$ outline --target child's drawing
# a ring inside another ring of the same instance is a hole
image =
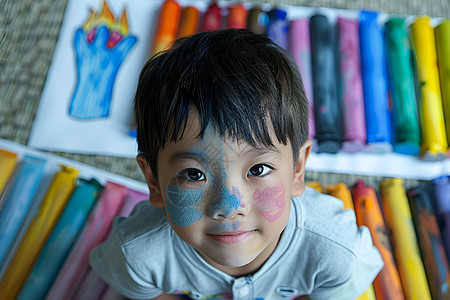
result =
[[[123,61],[138,39],[129,33],[128,24],[125,8],[119,19],[115,17],[104,0],[102,7],[101,12],[95,13],[91,8],[89,17],[83,26],[77,29],[74,40],[74,46],[76,54],[77,69],[78,75],[76,87],[69,108],[69,115],[75,118],[84,119],[91,119],[104,118],[109,116],[113,88],[117,73]]]

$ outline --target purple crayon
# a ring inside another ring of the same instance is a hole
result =
[[[340,64],[342,83],[343,138],[343,150],[352,153],[362,150],[366,142],[366,129],[364,107],[364,99],[361,72],[360,52],[359,41],[359,21],[340,17],[337,20],[339,42]]]
[[[289,51],[293,56],[297,65],[298,65],[302,78],[306,96],[309,102],[309,138],[313,141],[315,134],[314,111],[313,103],[312,86],[311,55],[309,27],[309,19],[305,18],[291,21],[289,33]]]

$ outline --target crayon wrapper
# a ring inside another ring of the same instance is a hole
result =
[[[368,227],[371,233],[372,239],[374,244],[379,250],[384,262],[384,266],[373,283],[376,296],[380,299],[391,299],[400,300],[404,299],[400,277],[393,256],[391,246],[382,214],[375,191],[372,187],[365,186],[361,180],[353,188],[353,193],[358,226],[364,225]]]
[[[61,166],[62,170],[57,173],[40,207],[38,215],[34,218],[12,260],[0,284],[3,299],[15,299],[33,266],[39,254],[57,222],[75,186],[75,180],[78,173],[78,170],[65,166]]]
[[[177,1],[173,0],[165,0],[161,7],[158,24],[156,32],[153,43],[153,48],[152,53],[153,55],[169,47],[173,42],[175,40],[178,29],[180,16],[181,12],[181,8]]]
[[[123,205],[127,192],[127,188],[121,185],[110,182],[107,182],[101,196],[89,217],[87,222],[58,275],[47,296],[47,300],[56,299],[70,299],[73,295],[76,289],[88,268],[89,264],[89,254],[91,250],[106,238],[106,234],[109,232],[113,218],[118,214]]]
[[[267,29],[268,19],[268,17],[265,11],[258,7],[253,7],[253,8],[249,10],[247,17],[247,29],[257,34],[265,34]]]
[[[202,31],[209,31],[221,29],[221,10],[219,6],[214,1],[208,8],[203,17],[203,22],[201,28]]]
[[[380,185],[383,211],[384,211],[386,221],[392,235],[392,241],[394,252],[404,292],[407,299],[420,300],[426,300],[431,299],[430,292],[422,260],[421,259],[418,244],[406,193],[403,187],[401,179],[393,179],[384,181]]]
[[[102,294],[107,288],[107,284],[97,275],[93,269],[89,268],[89,271],[85,275],[82,282],[76,292],[76,296],[71,299],[76,300],[88,300],[90,299],[95,300],[99,299]],[[132,190],[128,190],[125,202],[118,216],[128,217],[131,212],[137,203],[145,200],[149,198],[148,194],[147,194]],[[112,228],[110,227],[109,233],[107,235],[109,236]]]
[[[340,69],[342,76],[342,100],[343,122],[343,140],[344,138],[343,150],[347,152],[354,152],[362,150],[366,142],[366,129],[364,107],[364,99],[361,72],[359,37],[359,25],[358,21],[339,17],[337,21],[339,32]]]
[[[200,13],[198,9],[194,7],[190,6],[189,6],[182,9],[181,14],[178,31],[177,38],[177,39],[180,38],[189,36],[194,34],[197,33],[197,29],[199,25]]]
[[[13,172],[16,165],[17,159],[17,154],[4,150],[0,149],[0,195]],[[0,206],[1,208],[1,204],[0,202]]]
[[[417,19],[410,25],[412,43],[417,65],[418,77],[420,82],[421,96],[421,101],[419,101],[419,112],[422,131],[422,154],[429,153],[433,155],[437,155],[447,150],[447,142],[442,104],[435,44],[435,38],[433,29],[430,23],[429,17],[422,17]]]
[[[268,37],[284,49],[288,50],[288,34],[289,26],[287,20],[286,21],[287,12],[279,9],[275,9],[268,12],[269,22],[267,27],[267,31]]]
[[[243,4],[241,3],[235,3],[237,4],[232,5],[228,8],[227,27],[229,28],[244,29],[246,28],[247,18],[247,11]]]
[[[345,183],[338,183],[334,185],[325,185],[324,188],[326,193],[339,199],[344,202],[344,209],[354,209],[353,201],[351,193],[349,189]]]
[[[90,211],[101,191],[102,187],[95,179],[88,180],[80,179],[78,186],[75,189],[67,205],[40,255],[19,295],[18,300],[39,299],[43,299],[49,289],[73,243],[85,222]]]
[[[382,29],[377,23],[378,13],[369,11],[361,11],[360,16],[360,25],[359,29],[361,64],[365,110],[367,137],[367,144],[385,144],[385,150],[389,150],[389,145],[391,141],[391,129],[390,118],[388,108],[387,83],[385,65],[385,53],[384,49]],[[382,151],[384,149],[378,147],[373,151],[378,150]]]
[[[326,16],[322,15],[313,15],[310,20],[311,52],[313,81],[314,103],[316,137],[319,147],[318,152],[337,153],[340,148],[341,135],[340,124],[340,104],[337,97],[335,57],[333,35],[333,28]]]
[[[301,75],[306,96],[308,100],[309,114],[309,138],[313,139],[315,135],[314,109],[313,105],[312,86],[311,54],[309,27],[309,21],[306,17],[305,19],[292,20],[290,25],[289,36],[289,51],[293,56],[298,67]]]
[[[450,143],[450,20],[446,20],[435,28],[436,47],[438,59],[442,97],[444,112],[446,128],[447,138],[447,143]]]
[[[411,51],[409,44],[408,34],[404,25],[404,20],[399,18],[391,18],[385,25],[385,32],[389,74],[391,85],[391,91],[393,106],[395,134],[394,151],[404,154],[417,155],[420,153],[420,133],[418,119],[417,104],[415,95],[414,76],[411,61],[412,63]]]
[[[40,182],[44,168],[45,160],[29,156],[25,156],[22,161],[16,176],[14,178],[10,188],[1,196],[6,198],[2,200],[3,205],[0,211],[0,270],[5,271],[7,264],[7,260],[8,254],[18,234],[30,208],[32,206],[33,200]]]
[[[433,299],[450,299],[450,292],[448,289],[450,286],[450,277],[448,261],[446,256],[441,234],[433,209],[430,197],[424,186],[419,186],[408,191],[408,196],[410,203],[417,234],[430,289]]]

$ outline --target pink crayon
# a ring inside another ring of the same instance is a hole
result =
[[[340,66],[342,81],[342,99],[343,121],[343,150],[352,153],[362,150],[366,142],[366,124],[364,109],[364,101],[361,71],[359,39],[359,21],[340,17],[337,20],[339,42]]]
[[[305,18],[291,21],[289,33],[289,51],[293,56],[297,65],[298,65],[302,78],[306,96],[309,102],[309,137],[312,141],[315,135],[313,99],[312,90],[311,51],[310,44],[309,23],[309,19]]]
[[[201,31],[209,31],[221,29],[222,25],[221,24],[221,9],[214,0],[211,4],[206,11],[203,16],[203,20],[201,26]]]
[[[48,300],[70,299],[71,298],[89,266],[89,252],[102,241],[103,241],[110,229],[111,223],[113,219],[119,212],[123,206],[128,189],[124,186],[110,182],[107,182],[102,194],[81,233],[59,273],[46,298]]]
[[[86,272],[82,282],[77,289],[73,298],[72,296],[72,300],[98,300],[106,291],[108,287],[106,283],[89,267],[88,271]],[[137,203],[148,199],[149,195],[136,191],[132,190],[128,190],[125,202],[118,216],[128,217],[131,212]],[[111,226],[109,232],[106,236],[109,237],[111,228]]]

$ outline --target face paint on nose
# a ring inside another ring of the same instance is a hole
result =
[[[169,215],[170,219],[175,226],[184,227],[188,226],[196,222],[200,221],[202,214],[202,210],[199,206],[203,193],[203,190],[197,189],[193,189],[185,190],[173,185],[169,185],[166,190],[166,197],[167,199],[166,208]]]
[[[271,224],[281,217],[285,209],[285,190],[282,181],[274,186],[268,187],[262,190],[256,189],[253,195],[254,202],[257,209],[262,216],[267,219]]]
[[[241,202],[242,196],[239,191],[237,187],[233,187],[231,194],[227,187],[222,185],[218,194],[217,195],[208,207],[208,211],[210,215],[215,216],[220,215],[224,217],[230,216],[234,211],[241,207]]]

